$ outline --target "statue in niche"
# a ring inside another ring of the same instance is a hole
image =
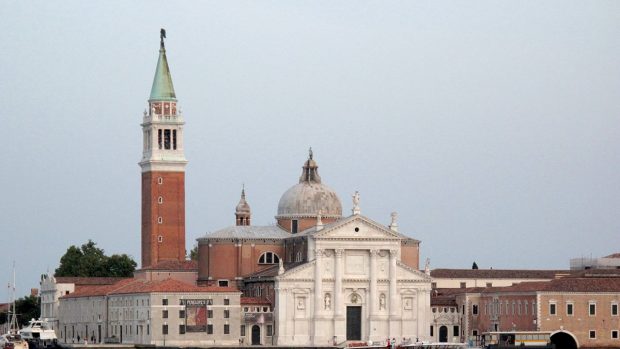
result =
[[[326,310],[330,310],[331,308],[331,295],[328,293],[326,293],[324,299],[324,309]]]
[[[384,310],[386,305],[385,306],[386,301],[386,297],[384,293],[381,293],[379,300],[379,308],[380,310]]]
[[[412,309],[411,300],[411,298],[405,298],[404,303],[404,308],[408,310]]]
[[[305,310],[305,301],[303,297],[299,297],[298,300],[297,305],[297,309],[303,310],[304,308]]]
[[[351,303],[355,304],[358,303],[359,297],[356,293],[353,293],[351,296]]]

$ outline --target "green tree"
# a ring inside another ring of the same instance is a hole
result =
[[[472,269],[477,270],[478,268],[478,266],[476,262],[474,261],[472,265]]]
[[[32,319],[36,319],[40,318],[40,297],[30,295],[22,298],[17,299],[15,304],[16,308],[17,320],[20,328],[24,326]]]
[[[132,276],[137,266],[136,262],[127,255],[125,254],[121,255],[115,254],[108,258],[105,264],[105,270],[107,270],[109,276],[119,277]]]
[[[198,261],[198,244],[196,244],[190,251],[190,256],[189,254],[190,259],[194,261]]]
[[[59,266],[55,271],[55,276],[99,277],[128,277],[132,276],[135,269],[138,264],[125,254],[119,255],[106,256],[103,249],[96,247],[96,243],[89,239],[88,242],[79,248],[76,246],[70,246],[65,254],[61,257]]]

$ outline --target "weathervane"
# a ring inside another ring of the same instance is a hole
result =
[[[160,44],[161,48],[164,48],[164,38],[166,38],[166,32],[164,28],[161,28],[160,33]]]

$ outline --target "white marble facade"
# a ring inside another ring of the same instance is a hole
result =
[[[300,233],[308,236],[308,256],[313,260],[282,272],[276,278],[276,336],[278,345],[315,345],[320,346],[338,344],[347,340],[380,342],[388,338],[428,340],[431,317],[430,310],[431,280],[429,276],[402,263],[399,258],[402,235],[361,215],[354,215],[337,222]],[[361,312],[360,325],[352,325],[357,312]],[[347,321],[351,321],[349,334],[347,334]]]

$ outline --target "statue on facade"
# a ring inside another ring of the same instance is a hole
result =
[[[396,212],[392,212],[391,215],[391,222],[389,226],[390,229],[397,232],[398,230],[398,222],[397,224],[398,213]]]
[[[317,230],[321,230],[323,228],[322,215],[322,210],[318,210],[317,214],[316,229]]]
[[[430,275],[430,258],[427,257],[426,259],[425,266],[425,273],[426,275]]]
[[[356,191],[353,195],[352,197],[353,207],[352,211],[354,215],[359,215],[361,211],[359,205],[360,200],[360,196],[359,191]]]
[[[331,308],[331,295],[328,293],[326,293],[324,299],[324,309],[326,310],[330,310]]]
[[[385,309],[386,297],[384,293],[381,293],[379,300],[379,308],[380,310],[384,310]]]

